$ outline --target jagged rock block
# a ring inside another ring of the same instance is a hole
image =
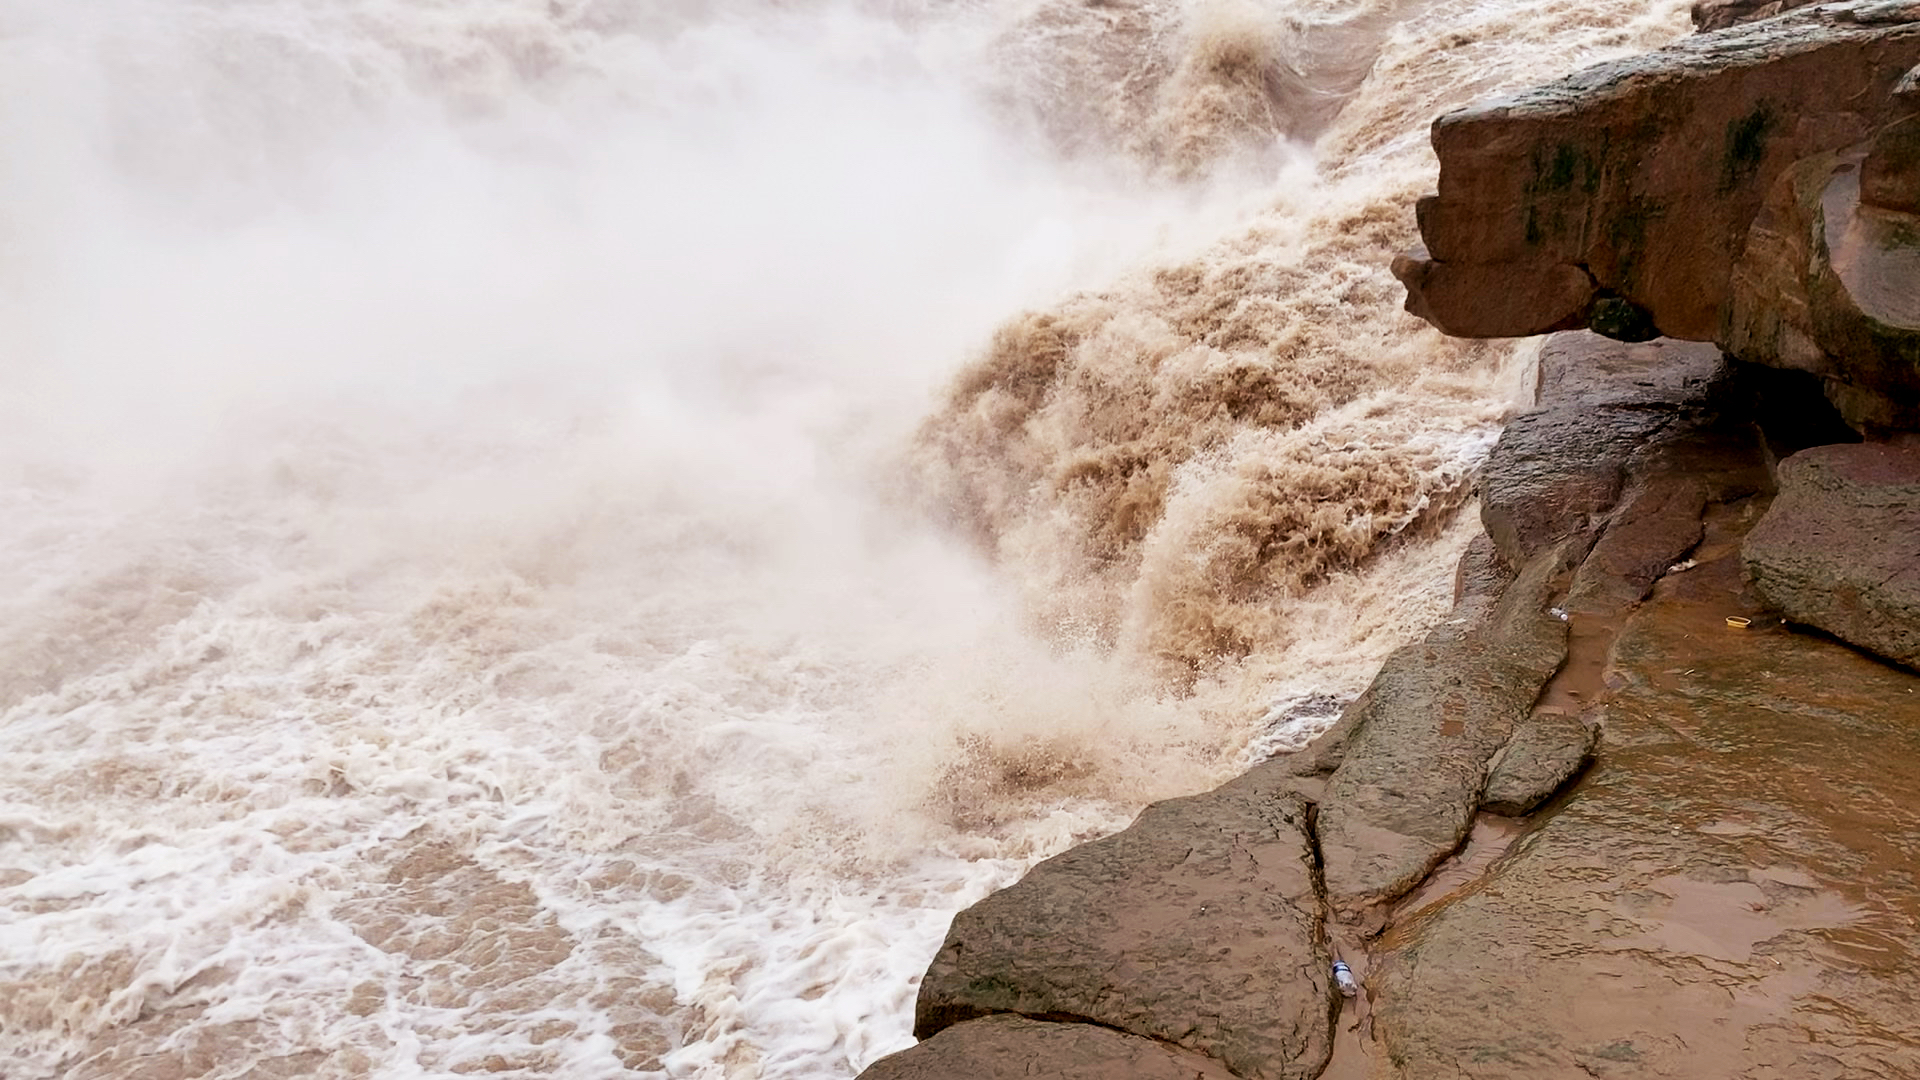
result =
[[[1409,307],[1444,328],[1471,326],[1477,336],[1526,335],[1561,318],[1557,303],[1521,308],[1508,299],[1535,293],[1543,266],[1573,267],[1591,276],[1600,295],[1618,298],[1645,313],[1661,334],[1691,340],[1715,340],[1726,317],[1730,270],[1764,197],[1782,171],[1797,160],[1859,144],[1910,109],[1892,96],[1901,77],[1920,60],[1920,3],[1824,4],[1678,42],[1662,50],[1590,68],[1552,84],[1441,116],[1431,134],[1441,165],[1438,194],[1421,201],[1417,211],[1427,254],[1401,260],[1396,270],[1410,288]],[[1424,292],[1423,283],[1458,279],[1488,283],[1475,297],[1462,290]],[[1503,314],[1500,324],[1461,307],[1476,303]]]
[[[1820,628],[1848,642],[1911,667],[1920,667],[1920,445],[1840,444],[1806,450],[1787,459],[1779,469],[1780,493],[1741,548],[1746,568],[1756,588],[1791,619]]]
[[[1481,797],[1481,807],[1495,813],[1515,816],[1526,815],[1553,796],[1592,760],[1600,732],[1573,715],[1541,712],[1517,727],[1511,739],[1490,764],[1485,790]]]
[[[1284,778],[1285,767],[1271,766],[1219,790],[1151,805],[1130,828],[1042,862],[1021,881],[959,914],[923,981],[916,1012],[916,1035],[925,1040],[957,1023],[996,1013],[1087,1021],[1184,1047],[1217,1059],[1239,1076],[1258,1080],[1304,1080],[1318,1075],[1330,1052],[1333,992],[1305,800],[1267,781]]]

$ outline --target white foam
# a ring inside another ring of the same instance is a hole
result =
[[[1445,575],[1446,545],[1409,548],[1393,579],[1345,575],[1304,601],[1301,650],[1251,669],[1250,688],[1182,696],[1149,681],[1131,657],[1035,628],[1007,575],[904,511],[894,463],[937,388],[1009,312],[1198,241],[1248,205],[1245,178],[1202,189],[1144,187],[1131,168],[1051,158],[986,105],[971,72],[1005,12],[587,0],[18,3],[0,15],[0,461],[0,1052],[7,1076],[450,1076],[478,1068],[525,1076],[845,1077],[909,1041],[914,986],[952,913],[1071,843],[1120,828],[1146,801],[1201,788],[1236,769],[1262,718],[1243,696],[1346,692],[1400,629],[1332,629],[1368,589],[1404,595],[1412,623]],[[1499,409],[1476,405],[1420,435],[1468,468]]]

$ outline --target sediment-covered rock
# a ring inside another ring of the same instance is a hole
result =
[[[863,1080],[1022,1080],[1037,1076],[1061,1080],[1234,1080],[1234,1074],[1210,1058],[1156,1041],[1089,1024],[1040,1022],[1009,1014],[998,1014],[951,1027],[911,1048],[876,1062],[861,1074]]]
[[[927,1039],[955,1024],[996,1013],[1092,1022],[1214,1056],[1239,1076],[1261,1080],[1298,1080],[1319,1075],[1330,1047],[1330,968],[1306,803],[1300,796],[1257,780],[1282,778],[1283,767],[1269,767],[1258,777],[1205,794],[1152,805],[1127,830],[1044,861],[1019,882],[959,914],[921,984],[915,1034]]]
[[[1760,613],[1753,596],[1743,596],[1737,552],[1740,512],[1730,509],[1709,528],[1698,569],[1669,576],[1629,619],[1613,651],[1611,699],[1603,705],[1607,748],[1573,794],[1476,882],[1429,906],[1389,933],[1376,953],[1374,1021],[1378,1075],[1566,1080],[1668,1076],[1702,1078],[1905,1078],[1920,1072],[1920,902],[1912,885],[1912,851],[1920,826],[1911,794],[1920,784],[1920,680],[1816,637],[1728,627],[1725,615]]]
[[[1413,292],[1408,307],[1444,328],[1471,326],[1477,335],[1527,334],[1565,319],[1566,298],[1552,291],[1538,304],[1521,309],[1511,299],[1535,295],[1544,267],[1578,268],[1594,280],[1591,299],[1613,298],[1642,311],[1661,334],[1691,340],[1715,340],[1726,320],[1730,269],[1774,180],[1795,161],[1862,143],[1909,108],[1892,97],[1899,80],[1920,58],[1920,3],[1865,0],[1850,4],[1827,4],[1681,41],[1663,50],[1598,66],[1535,90],[1447,114],[1436,121],[1431,139],[1441,162],[1439,193],[1420,202],[1419,219],[1427,254],[1402,260],[1397,271]],[[1456,277],[1487,283],[1481,295],[1423,288]],[[1507,321],[1500,325],[1469,309],[1489,299]]]
[[[1574,704],[1537,710],[1492,765],[1480,805],[1493,810],[1528,810],[1578,768],[1591,719],[1605,729],[1594,765],[1537,826],[1443,893],[1428,888],[1375,945],[1371,978],[1373,1038],[1355,1048],[1375,1076],[1505,1078],[1684,1077],[1908,1077],[1920,1070],[1920,980],[1911,961],[1920,943],[1906,842],[1920,832],[1905,795],[1920,779],[1920,680],[1818,637],[1730,626],[1728,615],[1759,619],[1766,601],[1742,579],[1741,536],[1772,497],[1767,455],[1776,437],[1756,430],[1746,372],[1736,371],[1696,399],[1667,405],[1670,422],[1624,464],[1618,505],[1603,517],[1600,539],[1574,575],[1566,602],[1574,627],[1569,659],[1545,692]],[[1779,470],[1781,492],[1746,544],[1823,553],[1840,565],[1920,529],[1852,524],[1852,552],[1839,539],[1764,535],[1810,489],[1849,505],[1920,506],[1910,466],[1888,464],[1906,450],[1844,444],[1796,454]],[[1644,346],[1600,346],[1575,365],[1558,349],[1542,369],[1543,386],[1569,373],[1617,368]],[[1811,472],[1837,461],[1857,462],[1850,485]],[[1813,515],[1829,520],[1841,512],[1814,502]]]
[[[1469,828],[1486,778],[1487,763],[1530,711],[1539,690],[1564,658],[1566,625],[1549,612],[1560,578],[1585,550],[1576,539],[1539,554],[1482,614],[1464,602],[1450,619],[1421,642],[1392,653],[1369,689],[1347,710],[1355,729],[1342,763],[1327,782],[1317,821],[1328,901],[1336,911],[1353,918],[1406,892],[1457,847]]]
[[[1909,666],[1920,667],[1920,445],[1844,444],[1812,448],[1788,458],[1779,468],[1779,495],[1742,547],[1747,570],[1760,593],[1793,620],[1815,626],[1856,645]]]
[[[1480,805],[1482,809],[1510,816],[1526,815],[1550,798],[1592,760],[1599,733],[1598,728],[1571,714],[1542,712],[1520,726],[1491,763]]]
[[[1334,1058],[1333,1074],[1391,1076],[1863,1075],[1906,1052],[1909,1021],[1892,1017],[1915,980],[1891,967],[1850,984],[1818,937],[1850,927],[1836,900],[1840,869],[1814,874],[1805,863],[1822,845],[1890,891],[1890,864],[1874,863],[1865,832],[1834,832],[1867,811],[1839,806],[1820,782],[1782,794],[1784,832],[1747,847],[1739,808],[1760,767],[1739,738],[1741,710],[1774,708],[1772,655],[1741,652],[1786,641],[1800,682],[1836,644],[1760,630],[1687,653],[1692,637],[1735,634],[1724,616],[1761,610],[1760,597],[1740,592],[1738,536],[1772,494],[1771,460],[1821,429],[1798,412],[1777,432],[1779,389],[1804,376],[1724,363],[1716,348],[1663,340],[1629,345],[1582,333],[1557,336],[1541,351],[1540,409],[1512,425],[1487,465],[1482,510],[1490,534],[1468,547],[1451,616],[1419,643],[1398,651],[1329,733],[1304,752],[1265,764],[1205,795],[1154,805],[1128,830],[1042,863],[1026,879],[958,916],[921,989],[916,1031],[932,1048],[889,1061],[931,1078],[983,1075],[1037,1042],[979,1025],[995,1015],[1114,1029],[1205,1055],[1242,1078],[1319,1076],[1335,1043],[1328,969],[1335,944],[1366,980],[1376,1041],[1340,1028],[1353,1059]],[[1837,703],[1796,685],[1765,730],[1779,742],[1774,777],[1795,776],[1799,716],[1842,727],[1853,722]],[[1503,854],[1463,848],[1479,813],[1532,814],[1557,793],[1545,821]],[[1662,697],[1675,681],[1712,679],[1708,665],[1726,664],[1745,685],[1711,700]],[[1877,997],[1866,1009],[1820,1019],[1808,1002],[1859,985]],[[1687,785],[1688,816],[1680,828],[1662,819],[1664,791]],[[1880,1024],[1895,1048],[1876,1059],[1864,1032]],[[1714,772],[1723,753],[1740,761],[1732,787]],[[1837,1072],[1811,1046],[1838,1037]],[[1765,982],[1774,959],[1792,968],[1790,984]],[[1888,947],[1899,958],[1920,947],[1905,930]],[[1893,918],[1908,901],[1880,896],[1873,910]],[[1683,618],[1660,606],[1660,597],[1691,597]],[[1792,814],[1824,798],[1805,831]],[[1726,972],[1740,988],[1731,1006],[1719,988]],[[1700,1023],[1710,1054],[1688,1049]],[[1593,1008],[1593,987],[1605,984],[1607,1008]]]

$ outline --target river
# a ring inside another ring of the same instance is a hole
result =
[[[1149,801],[1203,789],[1322,730],[1388,651],[1440,615],[1471,523],[1474,470],[1527,385],[1525,344],[1449,342],[1403,313],[1386,261],[1414,238],[1411,201],[1434,183],[1425,126],[1440,110],[1675,38],[1687,25],[1676,0],[1360,4],[1176,0],[0,0],[0,959],[0,1073],[13,1078],[540,1077],[842,1078],[909,1044],[914,983],[956,911],[1070,844],[1117,830]]]

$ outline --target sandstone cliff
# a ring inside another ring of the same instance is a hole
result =
[[[1913,426],[1920,318],[1911,290],[1874,285],[1914,274],[1920,203],[1914,172],[1920,113],[1907,73],[1920,61],[1920,3],[1880,1],[1816,6],[1688,39],[1648,55],[1592,68],[1545,87],[1442,116],[1431,136],[1442,166],[1438,191],[1417,208],[1424,247],[1396,261],[1396,272],[1409,288],[1408,309],[1451,334],[1472,337],[1518,336],[1585,326],[1627,340],[1666,336],[1718,343],[1740,359],[1815,372],[1848,419],[1865,430]]]

